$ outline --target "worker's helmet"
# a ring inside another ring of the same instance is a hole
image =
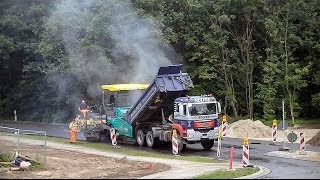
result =
[[[85,103],[85,100],[82,100],[82,103]]]

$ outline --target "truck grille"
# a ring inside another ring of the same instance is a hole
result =
[[[202,133],[206,133],[211,129],[207,129],[203,130],[194,130],[199,132]]]

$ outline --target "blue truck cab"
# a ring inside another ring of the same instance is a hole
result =
[[[221,106],[219,102],[217,102],[215,97],[211,95],[202,95],[200,96],[192,96],[180,97],[176,99],[174,103],[173,123],[173,128],[178,129],[179,133],[185,144],[191,144],[201,142],[204,149],[208,149],[212,148],[215,139],[219,129],[219,125],[218,116],[221,111]]]

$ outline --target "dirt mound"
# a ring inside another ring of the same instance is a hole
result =
[[[250,139],[272,140],[272,131],[271,127],[268,126],[263,124],[262,122],[258,120],[255,121],[248,119],[244,120],[240,120],[233,123],[228,123],[226,134],[227,137],[238,138],[242,138],[247,137]],[[285,131],[278,129],[276,135],[276,141],[279,142],[284,140],[288,141],[287,137],[291,132],[295,133],[298,137],[296,142],[298,143],[300,137],[299,136],[300,132],[304,132],[305,134],[305,139],[306,143],[311,145],[320,146],[320,129],[312,129],[300,127],[296,126],[298,127],[288,127]]]
[[[249,119],[245,120],[240,120],[228,125],[227,132],[227,137],[235,137],[242,138],[246,137],[251,138],[260,138],[271,137],[271,127],[269,127],[265,125],[260,121],[259,120],[253,121]]]
[[[320,132],[319,132],[308,141],[305,143],[316,146],[320,146]]]

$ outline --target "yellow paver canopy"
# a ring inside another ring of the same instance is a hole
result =
[[[149,85],[150,84],[112,84],[108,85],[101,85],[101,88],[104,90],[115,91],[130,90],[143,89],[147,89]]]

